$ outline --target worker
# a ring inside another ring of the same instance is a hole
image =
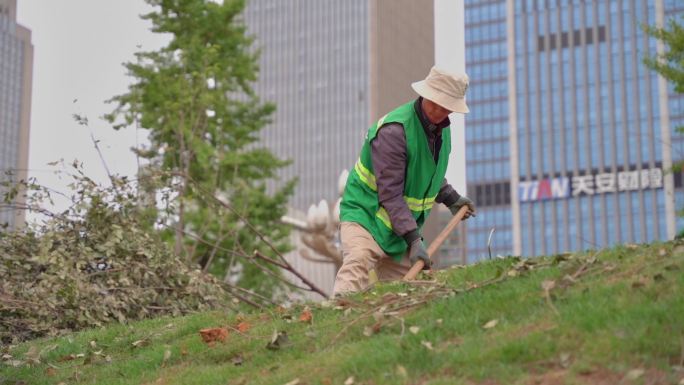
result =
[[[340,232],[342,247],[343,263],[335,279],[333,297],[365,290],[369,284],[369,271],[374,269],[379,280],[393,280],[402,278],[416,261],[423,260],[428,270],[432,263],[422,240],[421,229],[435,202],[445,204],[454,216],[463,205],[468,207],[464,219],[475,215],[475,207],[470,199],[457,193],[445,178],[451,146],[449,114],[453,112],[465,114],[469,112],[465,99],[468,82],[468,75],[451,73],[433,66],[426,78],[411,85],[420,97],[391,111],[370,127],[365,137],[360,156],[348,177],[340,208]]]

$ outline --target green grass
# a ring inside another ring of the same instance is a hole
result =
[[[594,383],[677,384],[684,376],[681,366],[684,359],[684,242],[625,247],[522,261],[512,257],[440,272],[434,277],[441,285],[386,284],[350,299],[351,306],[336,307],[337,303],[309,304],[315,318],[312,326],[298,321],[303,304],[278,313],[275,308],[240,316],[253,327],[244,334],[231,332],[227,340],[212,347],[203,343],[198,333],[201,328],[238,325],[235,314],[215,312],[176,318],[164,318],[85,331],[52,339],[38,340],[3,349],[4,362],[0,362],[0,384],[221,384],[285,384],[299,378],[299,384],[341,384],[353,376],[353,384],[518,384],[541,383],[590,384]],[[276,351],[265,349],[275,330],[288,332],[290,343]],[[420,298],[427,301],[391,315],[381,307],[407,305]],[[376,323],[374,312],[381,321],[378,332],[368,337],[363,332]],[[553,281],[548,298],[543,287]],[[495,327],[483,328],[490,320],[497,320]],[[147,340],[143,346],[133,347],[134,341]],[[415,334],[409,329],[412,325],[420,328]],[[71,361],[64,359],[83,353]],[[234,365],[238,356],[243,364]]]

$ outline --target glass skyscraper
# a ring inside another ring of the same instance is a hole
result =
[[[674,127],[684,125],[684,98],[674,93],[671,87],[643,64],[643,58],[664,50],[658,42],[644,33],[642,25],[662,25],[664,20],[683,14],[684,3],[675,0],[513,1],[466,1],[466,68],[472,82],[467,98],[472,110],[466,120],[466,143],[468,193],[475,200],[480,214],[468,223],[467,255],[471,261],[488,256],[487,242],[493,227],[492,254],[541,255],[608,246],[618,243],[637,243],[669,239],[684,227],[684,220],[676,217],[675,207],[684,207],[684,193],[681,176],[669,172],[672,162],[684,159],[684,138],[674,133]]]
[[[16,23],[16,0],[0,0],[0,180],[11,180],[15,181],[26,178],[27,173],[32,75],[33,47],[31,43],[31,31]],[[24,219],[24,211],[0,207],[0,225],[9,224],[10,228],[23,224]],[[0,197],[4,196],[3,191],[0,186]]]

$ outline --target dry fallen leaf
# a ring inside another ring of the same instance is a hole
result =
[[[217,341],[222,342],[227,338],[228,334],[228,330],[224,328],[206,328],[199,331],[200,335],[205,343],[212,345]]]
[[[344,385],[353,385],[355,382],[354,378],[355,377],[351,376],[345,380]]]
[[[420,327],[416,326],[411,326],[410,328],[409,326],[409,330],[412,334],[416,334],[420,331]]]
[[[485,329],[489,329],[493,328],[498,324],[498,320],[496,319],[494,319],[489,321],[481,327],[483,327]]]
[[[74,354],[70,354],[58,358],[57,361],[58,362],[64,362],[73,360],[77,358],[78,357]]]
[[[243,359],[242,355],[239,354],[235,356],[231,359],[231,361],[235,366],[239,366],[243,364]]]
[[[299,378],[295,378],[295,379],[291,381],[284,384],[285,385],[297,385],[301,383],[299,382],[301,382]]]
[[[27,364],[31,365],[36,364],[36,365],[41,363],[40,360],[40,352],[36,346],[31,346],[25,354],[24,357],[26,360]]]
[[[167,347],[164,352],[164,354],[162,362],[162,366],[164,366],[166,363],[171,357],[171,351],[169,347]]]
[[[52,367],[48,367],[45,369],[45,373],[48,377],[52,377],[56,375],[57,373],[56,369],[55,369]]]
[[[240,322],[236,327],[236,328],[240,333],[244,333],[248,331],[251,327],[251,326],[248,322],[244,321]]]
[[[629,380],[635,380],[639,378],[643,375],[645,371],[642,369],[632,369],[626,374],[625,378]]]
[[[353,305],[353,304],[349,299],[343,298],[339,298],[338,300],[337,298],[336,305],[339,307],[349,307]]]
[[[270,350],[278,350],[290,342],[286,331],[282,331],[278,332],[274,329],[274,333],[271,339],[267,345],[266,348]]]
[[[544,280],[541,285],[543,290],[545,291],[549,291],[555,288],[556,282],[552,280]]]
[[[640,276],[637,280],[632,283],[631,287],[637,289],[635,288],[640,288],[645,286],[649,283],[649,279],[648,278],[644,276]]]
[[[408,378],[408,374],[406,369],[404,366],[400,365],[398,365],[396,371],[398,376],[405,379]]]
[[[566,368],[567,368],[570,366],[571,362],[571,355],[568,353],[561,353],[559,357],[559,360],[561,367]]]
[[[150,340],[146,338],[144,339],[138,340],[133,342],[132,345],[135,348],[137,348],[148,345],[150,341],[148,341]]]
[[[364,328],[363,335],[367,337],[369,337],[373,335],[373,331],[372,327],[368,326],[365,326]]]
[[[434,349],[431,342],[429,341],[421,341],[421,345],[428,349],[429,350],[434,350]]]
[[[298,321],[311,324],[313,320],[313,316],[311,311],[309,307],[305,307],[301,314]]]
[[[285,306],[279,305],[275,308],[275,312],[279,314],[283,314],[288,310],[284,307]]]
[[[4,362],[6,365],[14,367],[18,367],[24,364],[24,362],[19,360],[8,360]]]

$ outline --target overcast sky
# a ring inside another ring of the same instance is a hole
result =
[[[139,15],[147,13],[152,9],[140,0],[18,0],[17,22],[31,30],[34,49],[33,84],[29,164],[30,176],[38,177],[40,182],[62,191],[66,190],[67,181],[60,181],[47,170],[53,169],[46,164],[62,158],[69,163],[75,159],[83,162],[88,175],[101,182],[106,182],[106,173],[93,146],[88,129],[77,124],[71,116],[75,113],[87,116],[95,136],[99,139],[108,165],[112,172],[134,176],[136,169],[136,159],[129,149],[136,144],[136,130],[114,131],[100,116],[113,110],[113,105],[104,102],[111,97],[125,92],[132,79],[126,75],[122,62],[133,61],[135,51],[157,49],[168,41],[164,36],[150,32],[150,23],[140,19]]]

